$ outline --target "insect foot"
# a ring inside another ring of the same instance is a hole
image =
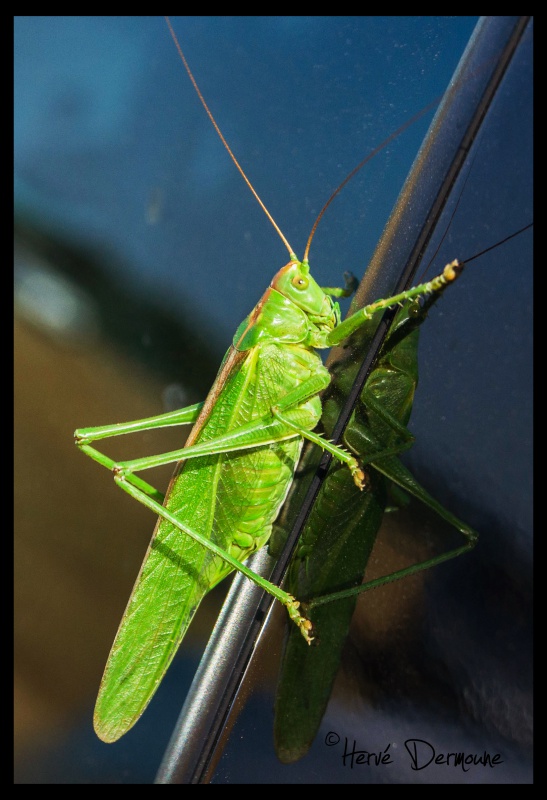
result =
[[[454,261],[444,267],[443,274],[446,279],[450,281],[454,280],[461,272],[464,268],[464,264],[456,259]]]
[[[366,488],[368,483],[366,474],[361,467],[356,459],[353,459],[353,463],[349,465],[352,476],[355,483],[358,488],[362,491]]]
[[[430,291],[436,292],[437,291],[442,291],[448,284],[452,282],[460,275],[464,268],[464,264],[456,259],[445,266],[442,273],[430,282]]]
[[[312,623],[298,611],[300,604],[296,599],[293,598],[287,602],[286,606],[291,620],[296,623],[302,635],[308,644],[310,645],[313,640],[313,637],[309,635],[312,629]]]

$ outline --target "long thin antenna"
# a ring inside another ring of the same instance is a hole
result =
[[[409,119],[405,122],[379,145],[370,152],[346,177],[333,192],[321,210],[313,226],[307,242],[303,260],[307,262],[312,241],[319,223],[330,204],[346,185],[360,170],[363,166],[394,139],[431,109],[438,105],[442,96],[439,96]]]
[[[201,92],[190,68],[183,53],[175,32],[173,28],[169,16],[164,16],[174,42],[184,66],[201,102],[207,114],[223,144],[241,175],[285,245],[290,255],[291,259],[298,260],[292,248],[263,202],[247,177],[243,169],[236,158],[221,131]]]

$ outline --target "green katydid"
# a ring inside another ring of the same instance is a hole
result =
[[[203,596],[235,568],[280,600],[308,643],[312,639],[309,620],[298,611],[299,601],[246,568],[241,562],[267,542],[276,517],[290,487],[304,438],[316,443],[348,468],[357,487],[364,489],[364,475],[355,456],[313,432],[322,412],[318,393],[327,386],[331,378],[314,349],[340,343],[374,311],[438,289],[455,278],[457,271],[450,265],[438,278],[375,304],[341,323],[338,308],[313,280],[307,263],[294,259],[281,269],[251,314],[238,329],[206,403],[140,421],[75,431],[78,447],[113,472],[117,485],[158,514],[160,519],[114,643],[105,672],[96,708],[95,729],[104,741],[115,741],[138,720],[164,675]],[[89,444],[99,439],[162,426],[195,423],[185,448],[158,456],[116,464]],[[134,472],[180,460],[169,487],[164,506],[160,505],[161,495]]]
[[[299,611],[299,600],[250,571],[242,562],[268,541],[273,523],[290,488],[304,438],[329,452],[351,474],[353,484],[363,490],[366,477],[355,455],[313,432],[322,414],[318,393],[328,386],[331,378],[314,349],[337,345],[362,326],[375,312],[442,289],[458,275],[457,267],[450,264],[438,278],[366,307],[341,323],[338,305],[330,297],[347,295],[349,289],[321,289],[310,275],[308,259],[311,235],[301,262],[264,208],[290,253],[290,262],[277,273],[259,303],[239,327],[206,402],[167,414],[130,423],[77,430],[76,439],[81,450],[114,472],[116,483],[159,516],[155,533],[119,629],[104,674],[95,713],[95,730],[104,741],[115,741],[139,719],[162,679],[203,596],[234,568],[242,572],[283,603],[308,643],[313,637],[309,620]],[[90,445],[95,440],[161,426],[195,424],[185,447],[156,457],[116,463]],[[134,473],[142,469],[178,462],[163,505],[163,495]],[[224,141],[195,83],[203,105]]]

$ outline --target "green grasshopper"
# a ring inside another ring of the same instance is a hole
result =
[[[296,597],[255,574],[242,562],[269,541],[274,523],[291,487],[305,439],[331,454],[349,476],[353,492],[375,493],[356,454],[314,432],[323,412],[319,395],[332,381],[316,350],[342,344],[379,312],[421,296],[436,295],[458,276],[460,269],[455,261],[433,280],[367,306],[341,322],[339,306],[331,297],[347,296],[353,287],[322,289],[310,275],[308,256],[312,235],[300,261],[252,188],[290,253],[290,261],[278,271],[261,299],[237,330],[206,401],[177,411],[138,421],[76,430],[76,443],[82,451],[113,472],[117,485],[159,516],[154,534],[118,631],[104,673],[95,709],[94,724],[98,736],[107,743],[117,740],[135,724],[154,695],[204,595],[235,569],[246,575],[285,606],[305,645],[312,641],[316,632]],[[133,432],[183,424],[194,424],[185,447],[154,457],[116,463],[91,445],[97,440]],[[169,463],[177,465],[165,496],[134,473]],[[205,108],[236,165],[242,171],[214,121],[176,41],[183,62]],[[393,453],[401,446],[390,445]]]

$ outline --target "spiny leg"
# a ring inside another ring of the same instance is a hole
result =
[[[377,312],[386,309],[422,295],[433,294],[441,292],[452,282],[457,278],[463,269],[463,264],[456,260],[445,266],[442,273],[426,283],[421,284],[391,297],[379,300],[362,308],[339,324],[328,336],[326,342],[328,347],[339,344],[346,339]]]
[[[201,402],[196,404],[159,415],[138,420],[122,423],[115,423],[110,425],[77,429],[74,433],[76,444],[80,447],[96,440],[114,437],[120,435],[153,429],[195,423],[204,404]]]
[[[243,574],[282,603],[286,607],[290,617],[297,626],[307,643],[311,643],[313,637],[310,636],[311,624],[308,619],[298,611],[300,603],[291,595],[257,574],[203,535],[186,526],[172,513],[153,499],[149,494],[136,486],[132,476],[122,475],[114,468],[114,478],[116,482],[122,489],[139,502],[170,523],[184,534],[189,536]]]

